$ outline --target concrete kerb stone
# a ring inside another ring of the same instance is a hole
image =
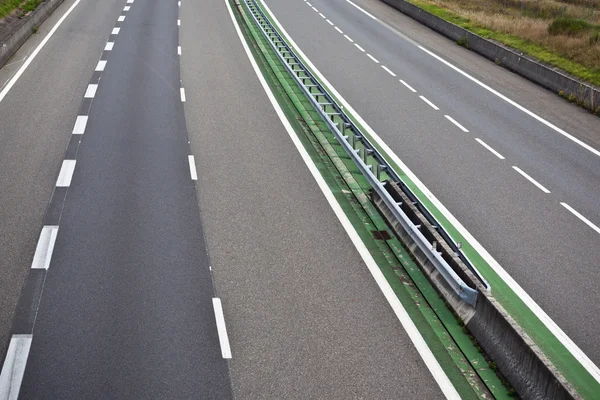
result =
[[[522,54],[484,38],[428,12],[404,0],[380,0],[430,28],[455,41],[466,41],[468,48],[506,68],[524,77],[541,86],[565,97],[574,96],[574,100],[594,113],[600,106],[600,89],[592,85],[585,83],[567,75],[558,69],[550,67],[529,58]]]
[[[64,0],[47,0],[37,8],[28,16],[26,21],[17,28],[4,42],[0,44],[0,68],[6,64],[6,63],[17,51],[34,32],[35,28],[40,26]]]

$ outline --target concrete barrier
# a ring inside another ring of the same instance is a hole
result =
[[[28,16],[23,18],[24,22],[20,23],[16,23],[8,26],[13,26],[15,30],[9,33],[5,39],[0,44],[0,69],[10,59],[25,42],[34,32],[34,29],[40,26],[48,17],[64,0],[46,0]]]
[[[520,398],[540,400],[545,399],[555,400],[580,399],[579,395],[547,358],[533,341],[493,297],[493,291],[488,290],[462,261],[445,243],[435,227],[431,226],[401,190],[396,183],[388,181],[385,187],[393,198],[404,205],[403,211],[417,217],[421,232],[437,244],[437,249],[453,269],[469,287],[477,289],[478,295],[475,307],[466,304],[453,292],[421,253],[410,235],[394,217],[383,201],[376,192],[372,192],[372,200],[379,211],[413,256],[419,266],[439,293],[443,296],[454,313],[460,317],[469,331],[489,358],[495,363],[498,369],[516,391]]]
[[[600,111],[600,89],[576,79],[557,69],[543,64],[527,57],[521,53],[491,41],[432,14],[404,0],[382,0],[382,1],[430,28],[455,41],[462,40],[468,44],[468,48],[506,68],[540,85],[545,88],[560,94],[564,97],[570,97],[579,104],[591,111],[596,113]]]

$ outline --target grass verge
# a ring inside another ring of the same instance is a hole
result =
[[[21,18],[26,14],[36,9],[44,0],[29,0],[25,1],[19,0],[0,0],[0,19],[5,17],[16,11],[17,17]]]

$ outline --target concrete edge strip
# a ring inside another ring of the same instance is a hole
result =
[[[26,365],[32,340],[32,334],[14,334],[11,339],[5,360],[0,375],[0,399],[7,400],[17,400],[25,370]]]
[[[249,60],[265,92],[283,125],[310,172],[348,236],[357,250],[402,326],[411,340],[417,351],[443,393],[447,399],[461,399],[458,393],[443,370],[394,292],[363,242],[340,206],[293,129],[262,74],[252,54],[236,20],[228,0],[224,0],[237,33]]]
[[[600,370],[550,317],[506,271],[437,198],[379,136],[372,128],[354,109],[329,82],[307,57],[284,29],[266,4],[261,0],[261,6],[265,8],[280,32],[297,52],[301,58],[335,98],[342,104],[344,108],[367,133],[370,137],[381,149],[386,157],[399,167],[402,174],[415,185],[432,204],[459,233],[472,247],[496,273],[522,302],[528,308],[535,314],[540,321],[589,373],[593,379],[600,382]]]

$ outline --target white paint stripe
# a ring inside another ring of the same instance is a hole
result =
[[[225,0],[231,19],[249,60],[263,88],[282,123],[291,139],[328,202],[375,280],[424,362],[444,394],[449,399],[461,399],[456,390],[446,375],[391,287],[341,207],[301,142],[274,96],[253,57],[227,0]]]
[[[105,47],[104,50],[107,51],[111,51],[113,49],[114,43],[115,42],[107,42]]]
[[[306,2],[307,5],[312,7],[312,4],[310,2]]]
[[[181,46],[178,46],[177,49],[177,54],[180,55],[181,55]]]
[[[490,92],[538,121],[589,151],[598,156],[600,156],[600,151],[587,144],[534,113],[499,92],[473,77],[467,73],[435,54],[421,46],[418,46],[419,48],[446,65],[467,78]]]
[[[324,19],[326,19],[326,16],[321,13],[318,14]]]
[[[125,16],[119,16],[117,21],[119,22],[123,22],[125,20]]]
[[[95,71],[103,71],[107,63],[107,61],[105,60],[100,60],[97,65],[95,69]]]
[[[377,18],[362,8],[351,1],[350,0],[346,0],[347,2],[371,18],[375,20],[377,20]]]
[[[361,46],[356,43],[354,43],[354,46],[358,48],[361,52],[365,52],[365,51]]]
[[[123,10],[123,11],[128,12],[130,10],[130,6],[125,6]]]
[[[463,126],[455,120],[450,116],[449,115],[445,115],[445,119],[446,118],[460,129],[464,132],[468,133],[470,131]]]
[[[369,134],[386,154],[419,189],[445,217],[448,221],[485,261],[554,335],[596,380],[600,383],[600,370],[587,356],[566,334],[511,276],[472,235],[422,182],[379,136],[372,128],[341,95],[330,83],[303,52],[279,22],[266,3],[262,2],[262,4],[273,20],[278,28],[312,71],[337,99],[341,102],[344,107]]]
[[[317,9],[313,6],[310,7],[316,12],[319,12],[318,9]]]
[[[551,193],[550,191],[534,179],[519,168],[515,166],[512,166],[512,168],[532,183],[539,189],[548,194]]]
[[[31,345],[32,339],[32,335],[28,334],[16,334],[12,336],[0,376],[0,399],[5,400],[17,400],[26,366],[27,360]]]
[[[396,74],[393,72],[388,68],[386,66],[382,65],[381,67],[392,76],[395,77],[396,77]]]
[[[213,298],[213,304],[215,315],[217,328],[220,344],[223,359],[231,359],[232,357],[228,336],[226,328],[225,321],[220,298]]]
[[[180,88],[180,93],[181,101],[184,102],[186,101],[185,91],[184,88]]]
[[[178,7],[181,7],[181,1],[178,1]]]
[[[578,218],[586,224],[595,231],[600,234],[600,228],[594,224],[586,218],[581,214],[575,210],[570,206],[566,203],[562,202],[560,204],[565,208],[575,215]]]
[[[338,27],[336,25],[334,29],[336,30],[341,34],[343,34],[343,31]]]
[[[497,157],[502,160],[506,159],[505,158],[505,157],[491,147],[482,140],[478,138],[476,138],[474,139],[489,151]]]
[[[177,21],[177,25],[180,26],[181,24],[181,22],[179,18]]]
[[[328,24],[329,23],[332,27],[334,24],[334,23],[328,19],[326,20]]]
[[[88,119],[88,116],[82,115],[78,115],[72,132],[72,134],[84,134]]]
[[[44,269],[48,270],[50,264],[59,226],[44,226],[41,231],[37,244],[33,259],[31,266],[32,269]]]
[[[411,91],[414,93],[418,92],[411,86],[401,79],[398,81],[400,82]]]
[[[69,187],[71,182],[75,167],[76,163],[76,160],[70,160],[68,159],[63,161],[59,175],[56,182],[56,187]]]
[[[119,27],[115,27],[115,29],[114,27],[111,33],[113,35],[118,35],[120,31],[120,28]]]
[[[84,95],[84,98],[94,98],[97,90],[98,85],[96,84],[89,84]]]
[[[426,98],[424,96],[420,95],[419,97],[425,102],[429,105],[435,110],[439,110],[439,108],[434,104]]]
[[[367,55],[370,59],[376,63],[379,63],[379,61],[371,55],[367,53]]]
[[[344,34],[344,37],[349,41],[352,43],[354,42],[348,35]]]
[[[23,64],[0,92],[0,101],[1,103],[7,94],[22,75],[31,63],[35,58],[64,21],[70,14],[73,10],[80,2],[82,0],[76,0],[67,10],[56,23]]]
[[[127,0],[127,4],[132,4],[134,1],[135,0]]]
[[[191,179],[193,180],[197,180],[197,172],[196,167],[195,160],[193,155],[188,155],[188,159],[190,171]]]

